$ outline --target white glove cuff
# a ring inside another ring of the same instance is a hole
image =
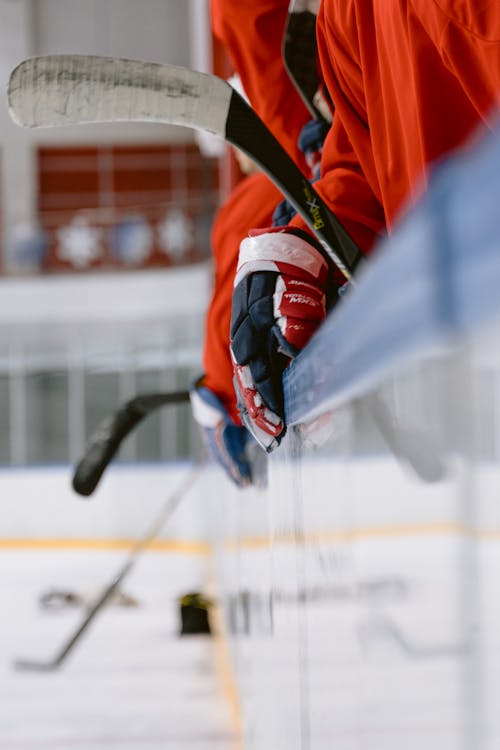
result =
[[[237,272],[235,278],[234,287],[247,275],[259,271],[269,271],[280,272],[279,264],[284,263],[295,266],[305,271],[315,278],[319,278],[322,269],[327,270],[327,262],[315,248],[307,241],[296,235],[285,231],[281,232],[271,232],[243,239],[240,246]]]
[[[223,421],[223,418],[220,411],[213,406],[207,403],[199,394],[195,389],[190,392],[190,400],[194,419],[200,427],[215,429],[219,423]]]

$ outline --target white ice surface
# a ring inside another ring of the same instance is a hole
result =
[[[52,588],[79,591],[108,583],[121,567],[126,553],[85,551],[0,551],[0,588],[2,599],[0,654],[0,750],[181,750],[231,750],[236,744],[229,707],[223,695],[213,639],[205,636],[178,637],[178,596],[204,586],[204,559],[186,554],[150,553],[140,558],[121,588],[139,600],[140,607],[133,609],[109,607],[99,615],[76,649],[55,673],[18,672],[12,666],[14,658],[51,659],[70,636],[83,616],[81,608],[55,612],[42,611],[38,602],[40,594]]]

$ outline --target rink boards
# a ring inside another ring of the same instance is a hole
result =
[[[465,155],[438,169],[429,192],[370,266],[285,377],[286,407],[290,429],[284,444],[269,460],[267,487],[236,495],[218,493],[211,506],[212,536],[216,540],[218,577],[225,605],[226,624],[241,707],[245,749],[358,750],[494,748],[499,742],[500,657],[498,575],[500,570],[499,447],[500,221],[498,211],[499,140],[493,135]],[[396,455],[382,435],[373,406],[375,397],[390,416],[393,431],[415,453],[417,467],[434,455],[439,469],[431,482]]]

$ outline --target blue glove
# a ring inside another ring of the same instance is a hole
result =
[[[298,143],[298,147],[306,157],[306,161],[311,173],[311,182],[314,183],[320,177],[321,155],[322,155],[323,143],[330,128],[330,124],[314,119],[304,125],[299,135]],[[273,226],[285,226],[289,224],[297,212],[292,205],[286,199],[277,205],[272,218]]]
[[[221,466],[232,481],[239,487],[245,487],[252,483],[251,467],[246,454],[246,446],[252,438],[246,427],[235,424],[221,401],[215,393],[203,384],[203,376],[194,383],[189,394],[194,418],[200,428],[204,441],[211,456]]]
[[[305,154],[307,163],[312,175],[312,181],[318,180],[320,174],[321,158],[324,141],[331,126],[327,123],[314,119],[304,125],[299,136],[298,143],[299,149]]]

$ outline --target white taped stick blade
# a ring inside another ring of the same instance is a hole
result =
[[[291,0],[289,6],[288,13],[296,13],[309,12],[315,15],[318,15],[320,3],[320,0]]]
[[[74,124],[112,122],[151,122],[177,125],[206,130],[224,138],[232,90],[226,82],[214,76],[179,67],[135,60],[79,55],[55,55],[27,59],[18,65],[11,74],[8,87],[8,103],[11,117],[19,125],[32,128],[66,126]]]

